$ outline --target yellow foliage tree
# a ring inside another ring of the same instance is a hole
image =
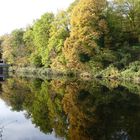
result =
[[[105,47],[106,35],[108,32],[107,24],[105,18],[105,13],[104,15],[106,8],[106,0],[80,0],[73,10],[71,20],[71,30],[70,37],[66,39],[65,44],[63,51],[64,54],[67,62],[67,67],[71,69],[81,70],[85,70],[89,68],[88,63],[93,56],[99,51],[100,47]]]

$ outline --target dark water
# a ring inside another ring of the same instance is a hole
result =
[[[5,80],[0,83],[0,138],[3,140],[71,140],[140,140],[140,85],[134,85],[130,83],[120,83],[116,81],[89,81],[91,82],[76,80],[62,80],[57,79],[53,80],[44,80],[32,78],[21,78],[12,76],[14,77]]]

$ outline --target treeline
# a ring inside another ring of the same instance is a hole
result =
[[[21,67],[32,66],[41,67],[43,66],[50,67],[50,65],[55,65],[56,61],[56,58],[59,62],[64,64],[64,57],[62,53],[62,49],[64,45],[64,42],[69,35],[70,29],[70,21],[71,11],[78,1],[75,1],[75,2],[71,4],[67,11],[59,11],[56,16],[52,13],[46,13],[41,16],[41,18],[36,20],[33,24],[29,26],[24,29],[17,29],[11,32],[11,34],[8,34],[1,36],[1,40],[2,56],[5,61],[9,64],[13,66],[17,66]]]
[[[125,69],[131,62],[135,61],[139,61],[140,57],[139,52],[140,54],[140,0],[114,0],[110,1],[102,0],[75,0],[66,11],[60,11],[55,15],[52,13],[46,13],[39,19],[25,29],[15,29],[12,33],[1,36],[0,41],[1,46],[2,50],[2,56],[5,61],[12,66],[21,67],[33,66],[38,67],[43,67],[55,69],[64,70],[68,69],[71,70],[96,72],[107,68],[108,67],[114,67],[119,70]]]

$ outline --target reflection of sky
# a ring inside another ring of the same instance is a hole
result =
[[[38,128],[34,128],[36,127],[32,124],[30,119],[26,119],[24,115],[24,112],[20,112],[12,111],[11,112],[10,107],[8,107],[0,98],[0,129],[3,125],[4,126],[4,130],[2,134],[3,134],[3,140],[56,140],[55,135],[54,133],[46,135],[41,132],[40,131]]]

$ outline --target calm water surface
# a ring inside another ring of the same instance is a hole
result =
[[[0,82],[0,139],[5,140],[140,140],[140,85],[134,85],[130,83],[119,83],[116,81],[89,81],[91,82],[76,80],[62,80],[57,79],[53,80],[44,80],[32,78],[28,78],[14,77],[8,78],[4,81]]]

